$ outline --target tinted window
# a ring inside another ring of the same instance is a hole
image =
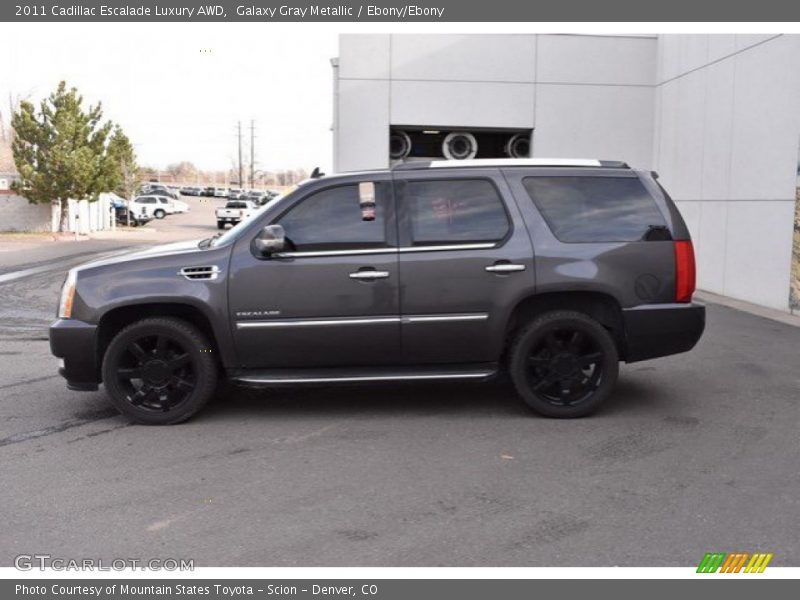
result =
[[[384,185],[376,184],[376,207],[374,221],[363,221],[359,202],[358,187],[354,185],[341,186],[320,191],[313,194],[300,202],[278,221],[284,228],[287,239],[291,242],[290,247],[298,251],[309,250],[330,250],[381,247],[386,246],[385,227],[385,203]]]
[[[637,178],[603,177],[531,177],[523,180],[524,187],[542,214],[554,235],[562,242],[608,242],[641,240],[651,226],[666,226],[665,220],[652,198]]]
[[[509,231],[509,224],[503,203],[494,185],[486,180],[463,180],[416,181],[408,183],[405,194],[411,225],[411,240],[413,245],[420,245],[474,242],[495,242],[503,239]]]

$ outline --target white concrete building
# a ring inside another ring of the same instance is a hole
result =
[[[662,183],[678,203],[693,234],[698,260],[698,284],[701,289],[788,311],[800,120],[800,35],[677,35],[641,36],[534,35],[341,35],[339,57],[334,62],[334,166],[337,171],[388,167],[390,132],[400,130],[425,131],[526,132],[530,135],[532,157],[590,157],[625,160],[634,167],[658,170]]]

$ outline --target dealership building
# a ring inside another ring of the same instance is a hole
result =
[[[341,35],[338,59],[334,59],[334,169],[338,171],[384,168],[400,162],[446,158],[522,156],[620,159],[634,167],[657,171],[664,186],[676,200],[693,235],[698,263],[698,288],[777,309],[789,310],[800,129],[800,35],[672,35],[644,36],[546,35]]]

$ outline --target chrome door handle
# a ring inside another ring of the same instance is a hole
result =
[[[501,273],[507,273],[514,272],[523,271],[527,268],[524,264],[500,263],[484,267],[487,272]]]
[[[350,279],[363,280],[367,280],[384,279],[389,277],[389,271],[364,270],[351,273],[349,275]]]

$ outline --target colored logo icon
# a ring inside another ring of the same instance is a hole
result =
[[[706,553],[699,565],[696,572],[699,573],[737,573],[741,572],[746,573],[763,573],[773,556],[773,553]]]

